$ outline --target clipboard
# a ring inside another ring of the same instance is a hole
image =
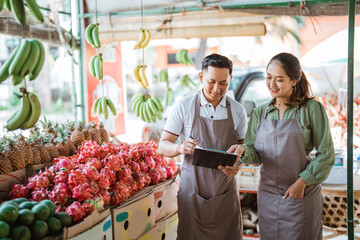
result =
[[[194,151],[193,159],[192,164],[196,166],[206,167],[207,168],[218,169],[219,164],[220,165],[225,166],[233,166],[237,158],[237,154],[225,152],[225,151],[210,149],[206,148],[196,147]]]

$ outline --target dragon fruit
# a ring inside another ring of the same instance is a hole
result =
[[[57,171],[54,166],[49,167],[51,168],[46,168],[44,172],[42,172],[42,174],[43,176],[48,178],[50,183],[50,184],[54,183],[54,179]]]
[[[166,181],[167,176],[167,172],[165,168],[162,166],[156,166],[156,168],[160,174],[160,182],[164,181],[165,179]]]
[[[65,212],[66,210],[66,206],[62,205],[58,205],[55,203],[56,210],[55,211],[56,213],[61,212]]]
[[[108,179],[110,183],[110,185],[114,183],[116,180],[116,175],[114,171],[108,167],[106,167],[102,169],[100,173],[100,176],[104,175],[107,176]]]
[[[118,206],[119,204],[127,199],[131,196],[131,189],[127,185],[122,182],[116,182],[112,187],[113,191],[110,193],[111,197],[110,203],[114,206]]]
[[[149,168],[147,164],[146,163],[142,161],[141,163],[140,161],[140,171],[144,173],[145,172],[147,172]]]
[[[101,150],[103,153],[103,157],[107,156],[108,155],[113,155],[117,153],[117,151],[114,144],[113,144],[109,142],[103,142],[101,146]]]
[[[142,180],[140,180],[145,182],[145,186],[146,186],[150,185],[151,181],[151,178],[149,173],[148,172],[146,173],[142,173],[141,176]]]
[[[99,193],[99,194],[102,198],[104,202],[104,204],[102,205],[107,206],[110,202],[111,198],[110,194],[107,190],[101,189]]]
[[[167,176],[166,179],[168,179],[172,178],[175,173],[172,167],[171,167],[167,165],[163,167],[166,169]]]
[[[80,202],[76,201],[74,202],[66,208],[65,212],[69,214],[72,218],[72,220],[76,223],[77,223],[83,220],[83,219],[86,215],[85,211]]]
[[[37,188],[39,189],[35,189],[31,194],[32,195],[31,200],[40,202],[41,201],[45,199],[49,199],[49,196],[50,192],[45,188]]]
[[[100,175],[97,169],[93,166],[86,166],[83,168],[83,172],[86,176],[89,181],[91,181],[95,180],[95,181],[99,179]]]
[[[91,202],[87,201],[83,203],[82,206],[84,210],[86,215],[88,216],[89,215],[95,210],[95,205]]]
[[[90,167],[94,167],[100,172],[102,168],[102,166],[100,160],[96,158],[91,158],[90,160],[89,158],[85,165],[86,166]]]
[[[109,188],[111,184],[109,179],[107,175],[100,175],[100,178],[98,180],[98,184],[101,189],[105,189]]]
[[[98,158],[100,159],[102,155],[102,152],[100,146],[95,142],[97,141],[86,141],[78,148],[77,159],[78,163],[86,163],[88,158],[95,157],[93,158]]]
[[[64,183],[59,183],[61,184],[56,185],[50,194],[50,200],[52,200],[55,204],[56,205],[66,205],[70,199],[72,194],[72,193],[69,187]]]
[[[116,172],[116,177],[118,181],[128,182],[127,181],[130,176],[131,178],[131,171],[129,167],[125,165],[124,164],[121,168],[121,170]]]
[[[151,179],[151,184],[154,184],[152,185],[159,183],[160,181],[161,176],[160,175],[159,171],[156,169],[150,169],[149,172],[148,172]]]
[[[148,156],[144,158],[144,163],[146,163],[148,167],[148,169],[155,168],[155,161],[152,159],[153,158]]]
[[[28,183],[27,186],[29,190],[32,190],[40,188],[47,188],[50,184],[50,182],[47,176],[42,174],[43,173],[39,173],[39,174],[33,176],[28,179]]]
[[[72,170],[69,172],[68,183],[71,187],[75,187],[83,183],[89,182],[88,181],[88,180],[84,174],[83,174],[82,170],[78,169],[74,169],[76,170]]]
[[[104,168],[107,167],[115,171],[117,171],[121,170],[121,166],[123,165],[123,160],[117,155],[109,155],[101,160],[102,165]]]
[[[77,186],[72,189],[72,198],[73,198],[79,201],[84,201],[92,198],[93,194],[93,190],[90,185],[89,183],[84,183]]]
[[[138,162],[133,161],[130,163],[130,167],[131,171],[136,172],[140,172],[140,166]]]
[[[127,184],[130,186],[131,190],[131,194],[135,194],[139,189],[138,190],[138,186],[135,180],[131,177],[129,177],[127,181]]]
[[[130,164],[131,160],[130,154],[126,153],[128,152],[122,151],[118,153],[118,156],[123,160],[123,164]]]
[[[55,169],[58,170],[65,168],[68,171],[72,170],[73,168],[74,170],[74,165],[71,161],[70,158],[62,156],[60,157],[59,157],[55,159],[54,158],[54,162],[56,162]]]
[[[61,168],[56,174],[56,175],[54,180],[55,184],[63,183],[67,183],[68,179],[68,173],[66,169],[67,168]]]
[[[9,194],[10,199],[21,198],[28,198],[29,196],[29,190],[27,186],[20,184],[15,184]]]

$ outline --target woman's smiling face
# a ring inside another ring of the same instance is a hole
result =
[[[290,98],[293,92],[293,86],[295,86],[296,82],[295,80],[291,80],[289,76],[288,76],[283,68],[280,64],[276,62],[273,62],[268,65],[266,79],[266,83],[272,97],[274,98],[278,98],[283,99],[286,101]]]

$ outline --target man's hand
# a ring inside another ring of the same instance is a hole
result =
[[[220,170],[226,175],[230,177],[234,177],[238,172],[240,168],[240,165],[236,165],[235,163],[235,166],[218,166],[219,171]]]
[[[176,151],[179,153],[185,154],[189,154],[193,155],[194,154],[194,150],[196,146],[200,146],[200,143],[197,141],[193,139],[187,139],[187,140],[182,143],[181,143],[177,146]]]
[[[236,145],[232,145],[227,151],[229,153],[234,153],[238,155],[237,160],[238,161],[239,161],[245,150],[246,149],[242,146],[244,145],[237,144]]]
[[[306,185],[306,184],[302,178],[300,177],[298,180],[289,187],[284,196],[284,199],[288,198],[286,197],[295,198],[303,198],[304,196],[304,192]]]

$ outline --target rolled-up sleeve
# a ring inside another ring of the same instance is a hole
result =
[[[255,149],[254,148],[254,144],[256,136],[256,132],[259,124],[259,120],[261,115],[261,111],[257,110],[259,111],[253,110],[250,116],[250,118],[248,123],[248,127],[246,132],[244,144],[245,152],[241,160],[244,163],[249,164],[253,164],[257,165],[261,164],[260,158],[259,157]]]
[[[312,138],[314,146],[316,150],[316,154],[314,159],[309,163],[304,171],[299,174],[303,179],[307,185],[317,184],[321,183],[326,180],[334,164],[335,158],[335,154],[334,147],[330,131],[329,122],[324,108],[319,102],[315,101],[309,108],[309,112],[310,124],[312,132]]]

